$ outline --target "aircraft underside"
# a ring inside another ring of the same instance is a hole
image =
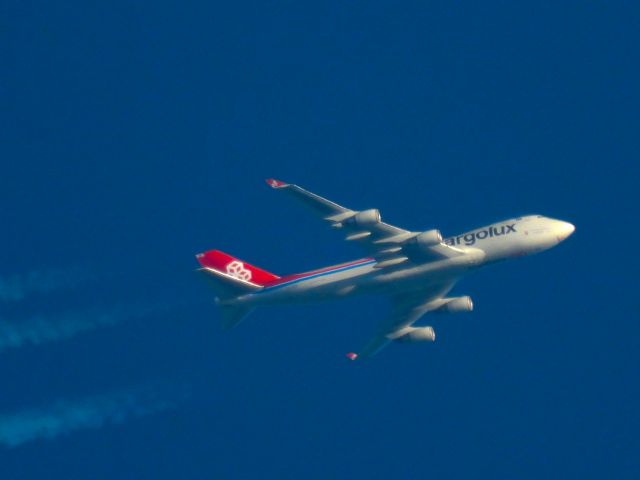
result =
[[[369,256],[355,261],[307,272],[281,277],[217,250],[208,251],[197,256],[202,272],[209,280],[214,290],[225,328],[235,327],[257,306],[278,304],[323,301],[364,294],[384,294],[390,301],[390,310],[379,324],[373,338],[357,353],[347,354],[351,360],[373,355],[391,341],[402,343],[434,342],[435,333],[432,327],[417,327],[411,326],[424,315],[433,312],[457,313],[473,311],[473,304],[469,296],[446,297],[459,279],[480,267],[510,258],[536,253],[556,246],[575,231],[571,224],[539,215],[532,215],[510,219],[445,239],[438,230],[412,232],[382,222],[380,214],[376,209],[357,211],[348,209],[294,185],[270,179],[269,186],[287,193],[308,207],[338,231],[344,232],[346,240],[362,246]]]

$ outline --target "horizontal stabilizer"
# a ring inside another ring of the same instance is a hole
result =
[[[220,305],[220,310],[222,317],[222,321],[221,323],[223,330],[228,330],[234,327],[240,323],[243,319],[254,310],[251,308],[227,305]]]
[[[240,323],[253,309],[244,306],[234,305],[233,300],[240,296],[256,292],[263,289],[264,285],[280,278],[278,276],[217,250],[213,250],[195,255],[202,268],[196,270],[207,278],[216,296],[216,302],[221,311],[223,329],[229,329]]]

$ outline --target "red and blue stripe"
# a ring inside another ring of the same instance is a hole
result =
[[[345,271],[368,265],[373,264],[377,261],[371,258],[362,259],[347,263],[303,273],[290,275],[279,278],[265,285],[263,290],[272,290],[278,288],[295,284],[315,278]]]

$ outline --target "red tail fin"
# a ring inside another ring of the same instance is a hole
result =
[[[245,281],[260,285],[264,285],[280,277],[219,251],[213,250],[195,256],[202,267],[210,268]]]

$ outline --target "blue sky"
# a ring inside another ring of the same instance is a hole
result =
[[[637,287],[638,121],[638,11],[631,2],[581,3],[446,2],[206,3],[29,4],[11,1],[4,6],[0,199],[4,232],[0,257],[0,473],[3,479],[60,478],[561,478],[638,478],[639,327]],[[354,259],[361,253],[300,208],[262,184],[268,176],[294,182],[352,208],[379,208],[386,222],[413,229],[440,228],[446,236],[518,214],[539,213],[573,222],[578,230],[554,251],[489,268],[460,283],[454,291],[474,297],[474,313],[434,319],[438,342],[422,347],[391,346],[370,363],[349,364],[342,355],[362,345],[385,310],[384,299],[355,299],[333,304],[259,310],[236,330],[222,334],[209,290],[193,273],[195,253],[216,247],[280,275]]]

